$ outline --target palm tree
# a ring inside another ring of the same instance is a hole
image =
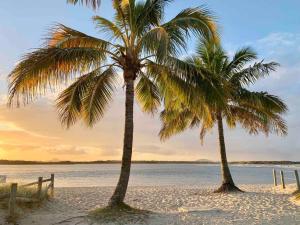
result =
[[[74,4],[79,4],[77,3],[88,5],[86,6],[90,6],[94,9],[96,9],[100,6],[101,0],[67,0],[67,3]]]
[[[182,65],[193,67],[195,72],[189,77],[182,81],[182,89],[188,90],[185,98],[170,98],[165,105],[165,109],[161,114],[163,125],[160,135],[163,140],[171,136],[188,128],[192,128],[197,126],[201,126],[200,136],[202,141],[208,130],[213,128],[216,123],[219,135],[219,144],[221,159],[222,185],[215,192],[241,191],[235,185],[231,175],[227,160],[224,136],[223,121],[224,118],[230,128],[235,128],[238,122],[243,128],[248,130],[250,134],[257,134],[261,131],[267,134],[273,132],[283,135],[287,134],[287,127],[280,115],[287,111],[287,106],[278,97],[265,92],[257,92],[248,90],[247,87],[258,79],[266,76],[275,69],[278,64],[273,62],[269,63],[259,62],[249,65],[253,60],[257,59],[257,54],[250,48],[244,48],[236,52],[232,59],[224,52],[220,45],[212,41],[207,41],[203,40],[197,49],[197,54],[185,60]],[[190,88],[184,88],[185,85]]]
[[[108,38],[104,39],[93,37],[60,24],[54,27],[44,47],[25,55],[9,76],[9,105],[19,105],[21,101],[26,103],[50,89],[56,88],[74,79],[77,79],[57,97],[57,105],[62,124],[69,127],[81,118],[88,126],[92,126],[104,115],[106,107],[110,102],[120,76],[118,71],[122,71],[122,77],[126,86],[125,107],[125,124],[121,172],[117,186],[110,200],[109,206],[115,206],[123,204],[129,180],[132,154],[133,134],[133,116],[134,94],[144,111],[153,113],[159,106],[163,89],[166,85],[164,69],[172,57],[176,58],[182,50],[186,50],[186,39],[192,33],[203,36],[210,36],[214,38],[215,27],[211,13],[205,8],[191,8],[185,9],[168,22],[163,22],[164,8],[171,0],[148,0],[144,1],[126,0],[113,0],[113,5],[115,12],[114,21],[96,15],[93,19],[98,29],[102,32],[108,34]],[[139,81],[135,89],[135,80]],[[176,78],[176,72],[172,75]]]

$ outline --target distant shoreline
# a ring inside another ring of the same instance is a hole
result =
[[[117,160],[95,161],[57,161],[53,162],[49,161],[34,161],[12,160],[0,160],[0,165],[64,165],[85,164],[119,164],[122,162]],[[136,164],[219,164],[219,162],[205,160],[201,161],[202,160],[196,161],[143,161],[139,160],[141,161],[134,161],[131,163]],[[300,161],[232,161],[234,162],[230,162],[230,164],[252,164],[271,165],[291,165],[300,164]]]

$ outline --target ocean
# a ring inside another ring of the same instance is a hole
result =
[[[105,186],[115,186],[118,179],[120,168],[120,164],[75,164],[71,165],[0,165],[0,175],[7,175],[7,182],[29,183],[36,181],[41,176],[45,178],[49,178],[51,173],[55,173],[55,183],[56,187],[82,187]],[[131,172],[130,186],[172,186],[176,185],[183,186],[212,186],[220,183],[220,169],[219,165],[213,164],[133,164]],[[295,182],[293,171],[296,169],[300,170],[300,166],[288,165],[290,166],[262,165],[234,165],[230,166],[234,180],[238,184],[273,184],[272,172],[273,168],[278,170],[284,169],[286,176],[286,183]]]

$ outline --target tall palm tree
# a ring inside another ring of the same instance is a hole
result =
[[[227,55],[220,45],[212,41],[207,41],[203,40],[197,49],[197,54],[185,60],[186,66],[193,67],[196,72],[189,77],[182,81],[183,85],[189,86],[186,94],[188,101],[181,98],[170,98],[165,105],[165,109],[161,114],[163,125],[160,135],[163,140],[171,136],[188,128],[192,128],[197,126],[201,126],[200,136],[202,141],[208,130],[213,128],[216,123],[219,135],[219,144],[221,160],[222,184],[215,192],[241,191],[235,185],[231,175],[227,160],[224,136],[223,121],[224,118],[230,128],[235,128],[238,122],[243,128],[248,130],[250,134],[257,134],[261,131],[267,134],[273,132],[284,135],[287,133],[287,127],[280,115],[287,111],[287,107],[282,100],[278,97],[265,92],[257,92],[248,90],[247,87],[258,79],[266,76],[275,69],[278,64],[273,62],[269,63],[259,62],[249,65],[253,60],[257,59],[257,54],[250,48],[244,48],[236,52],[232,59]]]
[[[171,59],[175,59],[181,51],[186,49],[186,41],[191,32],[198,35],[218,38],[214,35],[215,27],[211,13],[205,8],[191,8],[185,9],[168,22],[163,22],[164,8],[172,0],[148,0],[144,1],[126,0],[112,0],[115,13],[113,22],[97,15],[93,19],[98,29],[102,32],[108,34],[108,38],[104,39],[93,37],[60,24],[54,27],[44,47],[25,55],[9,76],[9,105],[19,105],[21,101],[26,103],[50,89],[59,87],[61,83],[65,83],[77,79],[57,97],[57,106],[62,123],[68,127],[75,123],[78,119],[82,119],[88,126],[92,126],[103,116],[117,85],[117,81],[120,76],[118,71],[122,71],[122,77],[126,86],[125,107],[125,125],[121,171],[118,183],[109,204],[115,206],[122,204],[124,200],[129,180],[132,154],[133,134],[133,116],[134,94],[145,112],[153,112],[159,107],[163,88],[166,87],[164,69]],[[176,77],[176,73],[173,73],[172,77]],[[138,82],[135,89],[135,80]]]

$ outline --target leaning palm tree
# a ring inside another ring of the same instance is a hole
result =
[[[98,29],[102,32],[108,34],[107,39],[96,38],[62,25],[55,26],[46,42],[45,46],[25,56],[9,76],[9,105],[19,105],[21,101],[26,103],[50,89],[55,89],[73,79],[77,79],[57,97],[57,106],[62,124],[68,127],[74,124],[78,119],[82,119],[90,127],[102,118],[116,88],[118,81],[122,77],[126,86],[125,105],[125,125],[121,171],[117,186],[110,200],[109,206],[116,206],[123,203],[128,185],[131,165],[133,137],[133,115],[134,93],[145,112],[154,112],[160,104],[161,94],[163,94],[163,88],[167,86],[164,71],[171,59],[175,59],[181,51],[186,49],[186,41],[191,33],[202,36],[209,36],[217,38],[214,34],[215,30],[212,15],[206,8],[191,8],[185,9],[168,22],[163,22],[164,9],[169,0],[148,0],[144,1],[126,0],[112,0],[115,13],[113,22],[97,15],[93,19]],[[176,73],[173,73],[172,77],[176,77]],[[135,81],[138,82],[135,89]]]
[[[186,94],[188,101],[181,98],[170,98],[165,104],[165,109],[161,114],[163,125],[160,135],[163,140],[171,136],[188,128],[192,128],[197,126],[201,126],[200,136],[202,141],[208,130],[213,128],[216,123],[219,135],[219,143],[221,159],[222,185],[215,192],[241,191],[235,185],[231,175],[227,160],[224,136],[223,121],[224,118],[230,128],[235,128],[238,122],[243,128],[248,130],[250,134],[257,134],[261,131],[267,134],[273,132],[284,135],[287,133],[287,127],[280,115],[287,111],[287,106],[277,96],[271,95],[266,92],[257,92],[248,90],[247,87],[258,79],[264,77],[274,70],[278,64],[273,62],[269,63],[259,62],[249,65],[253,60],[257,59],[256,53],[249,48],[244,48],[236,52],[232,59],[228,57],[220,45],[212,41],[207,41],[203,40],[197,49],[197,54],[185,60],[186,66],[193,67],[196,72],[181,82],[189,87]],[[173,97],[175,92],[171,90]]]

